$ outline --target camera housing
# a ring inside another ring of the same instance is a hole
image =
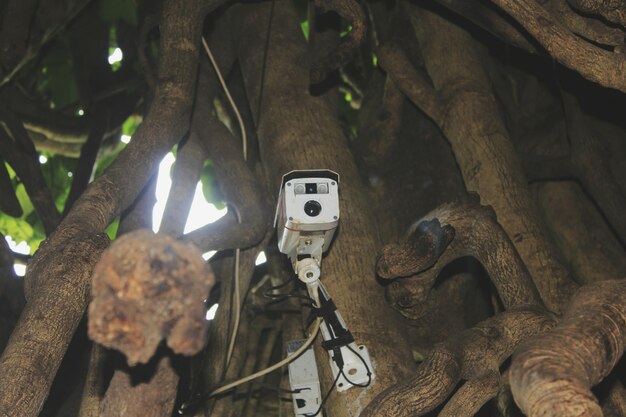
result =
[[[338,189],[339,175],[332,170],[303,170],[291,171],[283,176],[277,207],[274,226],[277,230],[279,250],[291,258],[295,270],[299,259],[310,257],[321,263],[321,254],[327,250],[331,243],[338,225],[340,215]]]

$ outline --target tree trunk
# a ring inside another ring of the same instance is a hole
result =
[[[334,417],[357,416],[372,398],[386,387],[410,375],[415,368],[408,344],[374,277],[374,264],[377,248],[376,233],[367,190],[362,183],[344,137],[325,100],[308,95],[308,73],[305,41],[298,26],[298,18],[290,2],[273,2],[269,4],[252,4],[237,8],[233,16],[234,32],[238,37],[238,49],[249,99],[255,115],[257,106],[260,106],[256,122],[260,144],[261,156],[274,192],[278,191],[281,175],[293,169],[329,168],[340,174],[340,191],[341,223],[340,230],[332,248],[324,258],[322,279],[358,344],[365,344],[370,351],[375,367],[376,377],[367,389],[353,388],[343,393],[333,393],[328,400],[328,413]],[[317,347],[317,361],[327,390],[331,379],[327,353]]]

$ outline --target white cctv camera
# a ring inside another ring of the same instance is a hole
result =
[[[279,250],[290,258],[296,271],[302,280],[311,281],[319,278],[319,268],[322,253],[326,251],[330,245],[339,222],[338,174],[329,170],[299,170],[289,172],[283,176],[274,225],[277,229]],[[301,274],[302,267],[306,267],[307,271]],[[309,257],[312,261],[305,261]]]

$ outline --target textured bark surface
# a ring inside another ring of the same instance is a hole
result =
[[[400,244],[391,244],[384,247],[377,261],[377,271],[380,276],[386,279],[405,277],[394,281],[386,289],[387,299],[401,314],[410,319],[416,320],[428,314],[428,304],[424,304],[441,271],[456,259],[467,256],[472,256],[482,264],[494,285],[502,303],[505,308],[527,304],[543,305],[528,272],[508,237],[496,220],[491,210],[473,203],[445,205],[427,214],[408,230],[406,241]]]
[[[608,51],[592,44],[572,33],[537,2],[530,0],[490,0],[513,18],[547,50],[550,55],[562,64],[578,72],[586,78],[603,86],[616,89],[622,92],[626,92],[626,79],[624,75],[626,66],[626,60],[622,51]]]
[[[483,402],[487,393],[496,396],[493,379],[503,361],[508,358],[518,344],[532,336],[546,331],[556,324],[555,318],[543,309],[533,306],[525,306],[510,309],[480,323],[476,326],[461,333],[440,345],[436,346],[420,365],[416,373],[406,380],[385,390],[368,405],[361,417],[387,416],[392,417],[406,417],[423,415],[437,407],[451,394],[458,382],[462,379],[469,381],[477,380],[472,385],[479,384],[480,389],[478,394]],[[485,378],[490,382],[481,385],[478,380],[485,382]],[[455,394],[461,396],[465,395],[462,391]]]
[[[92,269],[102,252],[110,244],[107,235],[99,234],[83,237],[75,231],[71,237],[72,244],[65,247],[57,248],[45,245],[39,249],[53,258],[65,260],[50,265],[41,258],[35,258],[29,265],[29,274],[38,275],[42,281],[38,291],[27,296],[27,303],[0,359],[0,380],[3,388],[0,394],[0,416],[37,416],[47,395],[61,360],[84,312],[88,301],[89,286]]]
[[[581,284],[585,284],[610,279],[618,279],[626,275],[626,259],[623,248],[608,228],[604,218],[597,212],[592,202],[577,183],[573,182],[560,181],[542,183],[534,186],[547,223],[561,252],[565,254],[568,263]]]
[[[373,276],[374,259],[376,251],[376,232],[373,226],[371,208],[345,139],[325,100],[308,95],[308,72],[306,66],[306,45],[297,24],[298,20],[290,3],[276,2],[272,22],[268,32],[269,44],[266,58],[263,46],[270,16],[270,5],[247,5],[237,11],[233,29],[238,38],[239,56],[253,113],[259,108],[257,124],[262,159],[267,162],[269,182],[278,191],[280,176],[291,170],[324,167],[337,171],[341,177],[340,187],[341,229],[323,263],[322,279],[358,343],[367,345],[376,367],[377,377],[367,389],[352,389],[340,394],[333,394],[328,401],[328,413],[334,417],[357,416],[371,398],[387,386],[412,374],[413,369],[411,353],[398,324],[393,320],[390,309],[379,295],[380,289]],[[328,367],[321,367],[326,389],[330,380]],[[318,351],[318,363],[327,363],[328,353]],[[390,347],[389,340],[395,340],[394,345]],[[266,61],[265,72],[260,70]]]
[[[105,393],[105,386],[108,381],[105,380],[105,368],[108,364],[106,360],[108,356],[105,348],[100,345],[94,343],[91,349],[89,363],[82,394],[81,402],[78,414],[78,417],[100,417],[100,408],[101,400]]]
[[[573,298],[560,324],[551,332],[527,342],[520,346],[514,355],[510,373],[511,388],[516,402],[528,417],[543,416],[602,416],[602,411],[590,388],[606,377],[620,358],[626,345],[626,279],[600,282],[581,288]]]
[[[229,130],[213,113],[209,94],[209,71],[202,71],[199,83],[199,91],[192,119],[193,133],[199,136],[206,151],[212,158],[213,167],[225,200],[229,204],[230,210],[228,214],[215,222],[188,233],[183,239],[194,243],[203,250],[226,250],[238,247],[247,248],[258,244],[263,238],[270,226],[269,203],[264,191],[264,181],[256,176],[243,159],[240,141]]]
[[[468,191],[479,193],[482,203],[492,206],[500,222],[512,241],[529,271],[546,306],[552,311],[559,312],[576,288],[544,230],[538,209],[532,198],[518,159],[506,129],[498,113],[486,73],[479,59],[475,44],[466,32],[430,12],[413,9],[411,15],[427,69],[435,88],[429,85],[424,77],[416,79],[414,74],[395,71],[398,67],[391,61],[383,64],[411,100],[433,118],[450,142],[456,159],[460,167]]]

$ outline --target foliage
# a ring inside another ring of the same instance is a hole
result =
[[[204,165],[201,176],[202,188],[205,199],[210,203],[215,205],[219,210],[225,207],[224,197],[219,187],[212,162],[208,159]]]
[[[0,212],[0,233],[6,236],[11,236],[15,242],[19,243],[24,241],[30,246],[31,254],[36,250],[45,237],[43,227],[36,214],[23,184],[20,182],[12,168],[7,163],[7,168],[14,186],[16,195],[23,210],[22,216],[16,218]]]

